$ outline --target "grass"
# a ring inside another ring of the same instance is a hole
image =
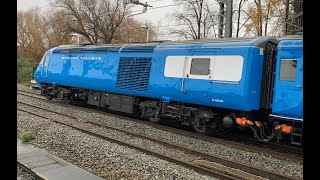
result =
[[[22,133],[20,139],[21,137],[22,142],[26,143],[33,139],[34,139],[34,137],[32,133],[33,132],[27,131],[26,131]]]
[[[108,175],[109,174],[105,171],[100,171],[97,175],[100,177],[107,177]]]
[[[100,178],[104,178],[110,180],[119,180],[119,177],[118,179],[115,173],[116,172],[110,171],[112,172],[108,172],[104,170],[101,170],[98,174],[97,172],[97,176],[102,177]],[[120,180],[124,179],[122,178],[120,178]]]

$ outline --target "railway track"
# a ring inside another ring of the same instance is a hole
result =
[[[302,151],[298,148],[296,148],[284,146],[280,147],[277,143],[277,147],[273,147],[275,144],[269,144],[267,148],[259,142],[252,142],[252,139],[246,140],[251,143],[250,145],[236,142],[219,138],[216,138],[211,136],[203,135],[188,131],[180,129],[170,127],[141,120],[121,115],[107,112],[99,110],[86,108],[81,106],[77,106],[78,109],[88,112],[94,112],[99,114],[106,115],[132,121],[139,121],[139,123],[143,124],[159,129],[190,137],[224,145],[241,149],[251,152],[262,154],[273,157],[278,159],[287,160],[303,164]],[[18,90],[18,94],[39,99],[47,101],[47,99],[38,93],[34,92],[24,91]],[[50,101],[50,102],[59,104],[65,107],[71,107],[65,103],[57,101]],[[281,147],[281,149],[278,148]]]
[[[25,108],[18,107],[18,110],[26,112],[46,119],[50,119],[55,122],[75,129],[102,139],[116,143],[145,153],[165,160],[171,162],[175,163],[194,170],[200,173],[221,179],[289,179],[293,179],[293,178],[281,175],[270,171],[266,171],[255,167],[246,165],[232,161],[227,160],[214,156],[201,152],[197,151],[173,144],[160,140],[140,134],[130,132],[125,130],[112,127],[99,123],[93,121],[89,119],[80,119],[71,115],[66,114],[50,110],[37,106],[27,103],[18,101],[18,103],[24,106],[30,107],[34,110],[32,111]],[[102,127],[106,130],[112,130],[124,133],[129,136],[148,140],[165,146],[169,149],[175,149],[180,151],[200,158],[190,162],[185,161],[175,157],[170,157],[132,144],[117,140],[116,138],[112,138],[92,131],[85,128],[81,128],[78,126],[69,122],[58,120],[57,118],[49,117],[39,113],[39,110],[43,112],[58,115],[92,125]]]

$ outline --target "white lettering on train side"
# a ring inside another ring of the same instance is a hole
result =
[[[101,60],[102,58],[103,57],[95,56],[88,56],[82,57],[84,56],[80,57],[68,57],[64,56],[60,58],[63,60],[79,60],[77,59],[84,60]]]
[[[225,101],[221,99],[212,99],[213,102],[217,102],[222,103]]]

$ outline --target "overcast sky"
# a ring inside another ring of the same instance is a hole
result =
[[[150,21],[153,25],[154,26],[163,26],[159,28],[158,28],[160,31],[160,35],[163,37],[160,39],[171,39],[172,37],[171,38],[168,31],[167,31],[169,27],[175,27],[169,25],[174,25],[174,23],[169,21],[168,16],[169,13],[173,12],[173,8],[179,8],[176,6],[166,7],[157,9],[156,7],[166,6],[168,5],[172,5],[174,4],[173,0],[141,0],[139,1],[143,3],[147,2],[149,5],[154,6],[151,8],[156,8],[156,9],[151,9],[147,10],[147,12],[142,14],[136,15],[135,14],[142,12],[143,8],[141,5],[134,5],[132,8],[133,14],[135,19],[141,22]],[[49,6],[49,5],[52,0],[17,0],[17,10],[26,10],[31,8],[40,7],[40,8],[44,13]],[[166,27],[162,27],[164,26],[168,26]]]
[[[138,15],[135,15],[134,18],[143,21],[148,20],[152,22],[153,22],[155,26],[159,21],[164,19],[165,20],[166,15],[168,12],[172,12],[172,7],[164,7],[166,8],[155,9],[151,9],[146,12],[146,13]],[[45,5],[49,5],[51,0],[17,0],[17,9],[20,10],[26,10],[30,8],[36,7],[40,7],[41,8],[41,10],[45,10],[48,6]],[[141,0],[139,1],[143,3],[147,2],[149,5],[154,6],[151,8],[174,4],[172,0]],[[135,5],[132,7],[132,11],[136,11],[133,14],[139,13],[139,9],[142,12],[143,7],[140,5]],[[43,7],[40,6],[45,6]]]
[[[38,6],[43,6],[48,4],[51,2],[48,0],[17,0],[17,9],[20,10],[26,10],[33,7]]]

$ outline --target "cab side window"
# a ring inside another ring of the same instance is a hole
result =
[[[49,55],[46,55],[45,59],[44,60],[44,67],[48,67],[49,61]]]

